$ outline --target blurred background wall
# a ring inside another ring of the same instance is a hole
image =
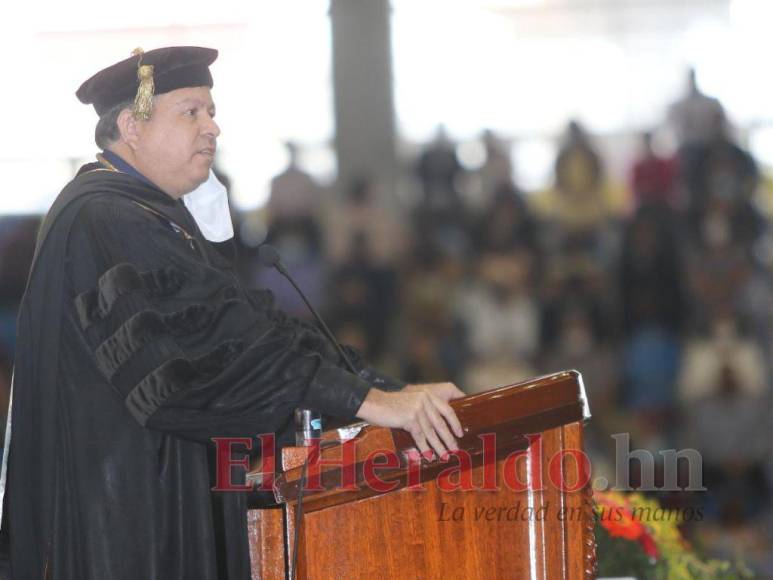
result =
[[[273,288],[281,305],[299,317],[308,316],[291,288],[258,265],[255,248],[266,240],[276,245],[288,266],[341,336],[382,366],[410,381],[453,380],[470,392],[560,369],[577,368],[584,374],[593,413],[588,436],[596,473],[614,476],[614,433],[630,432],[632,447],[652,450],[695,447],[703,454],[706,494],[659,493],[668,506],[701,505],[707,519],[688,532],[711,553],[731,558],[741,551],[754,570],[772,576],[771,543],[771,368],[773,161],[773,78],[767,71],[773,40],[768,30],[773,4],[762,0],[294,0],[249,3],[224,0],[215,5],[137,0],[120,12],[83,0],[40,7],[29,4],[0,23],[4,83],[1,100],[6,130],[0,152],[0,396],[7,400],[15,338],[15,321],[40,217],[77,168],[94,157],[94,111],[77,103],[73,91],[95,71],[129,55],[132,49],[189,43],[219,48],[214,91],[221,128],[217,168],[229,188],[237,230],[239,265],[248,282]]]

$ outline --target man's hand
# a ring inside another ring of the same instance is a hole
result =
[[[403,390],[395,392],[387,392],[372,388],[357,413],[358,417],[372,424],[386,427],[401,428],[411,433],[422,456],[431,456],[431,448],[441,457],[448,451],[457,449],[455,435],[460,438],[464,434],[460,423],[449,401],[466,395],[452,383],[432,383],[406,386]]]

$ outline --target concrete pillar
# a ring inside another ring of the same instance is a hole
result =
[[[391,33],[390,21],[391,9],[389,0],[331,0],[330,10],[332,31],[332,49],[336,135],[335,144],[338,160],[338,175],[341,186],[346,187],[355,176],[366,175],[373,176],[379,181],[383,192],[393,199],[396,178],[395,123],[392,74]]]

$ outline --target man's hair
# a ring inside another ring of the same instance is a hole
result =
[[[98,120],[95,130],[95,139],[97,146],[104,150],[117,141],[120,137],[120,131],[117,122],[120,113],[125,109],[133,109],[134,105],[134,99],[132,98],[117,104],[105,112]],[[157,95],[152,96],[152,106],[156,105]]]
[[[106,149],[120,138],[120,131],[117,122],[119,116],[122,111],[133,106],[134,100],[130,99],[117,104],[106,111],[98,120],[95,130],[95,139],[97,146],[103,150]]]

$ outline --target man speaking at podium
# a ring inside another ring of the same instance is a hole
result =
[[[463,394],[451,383],[405,386],[355,362],[357,374],[346,369],[338,352],[315,327],[290,318],[274,308],[270,292],[243,288],[228,261],[210,244],[231,236],[226,198],[210,174],[220,132],[210,91],[214,83],[209,69],[218,51],[196,47],[172,47],[142,52],[102,70],[82,84],[76,96],[100,115],[95,138],[103,152],[64,188],[45,219],[20,316],[7,473],[12,572],[16,579],[243,579],[249,577],[245,494],[211,492],[212,437],[248,437],[291,430],[294,409],[307,407],[329,415],[409,430],[420,451],[446,452],[463,432],[448,401]]]

